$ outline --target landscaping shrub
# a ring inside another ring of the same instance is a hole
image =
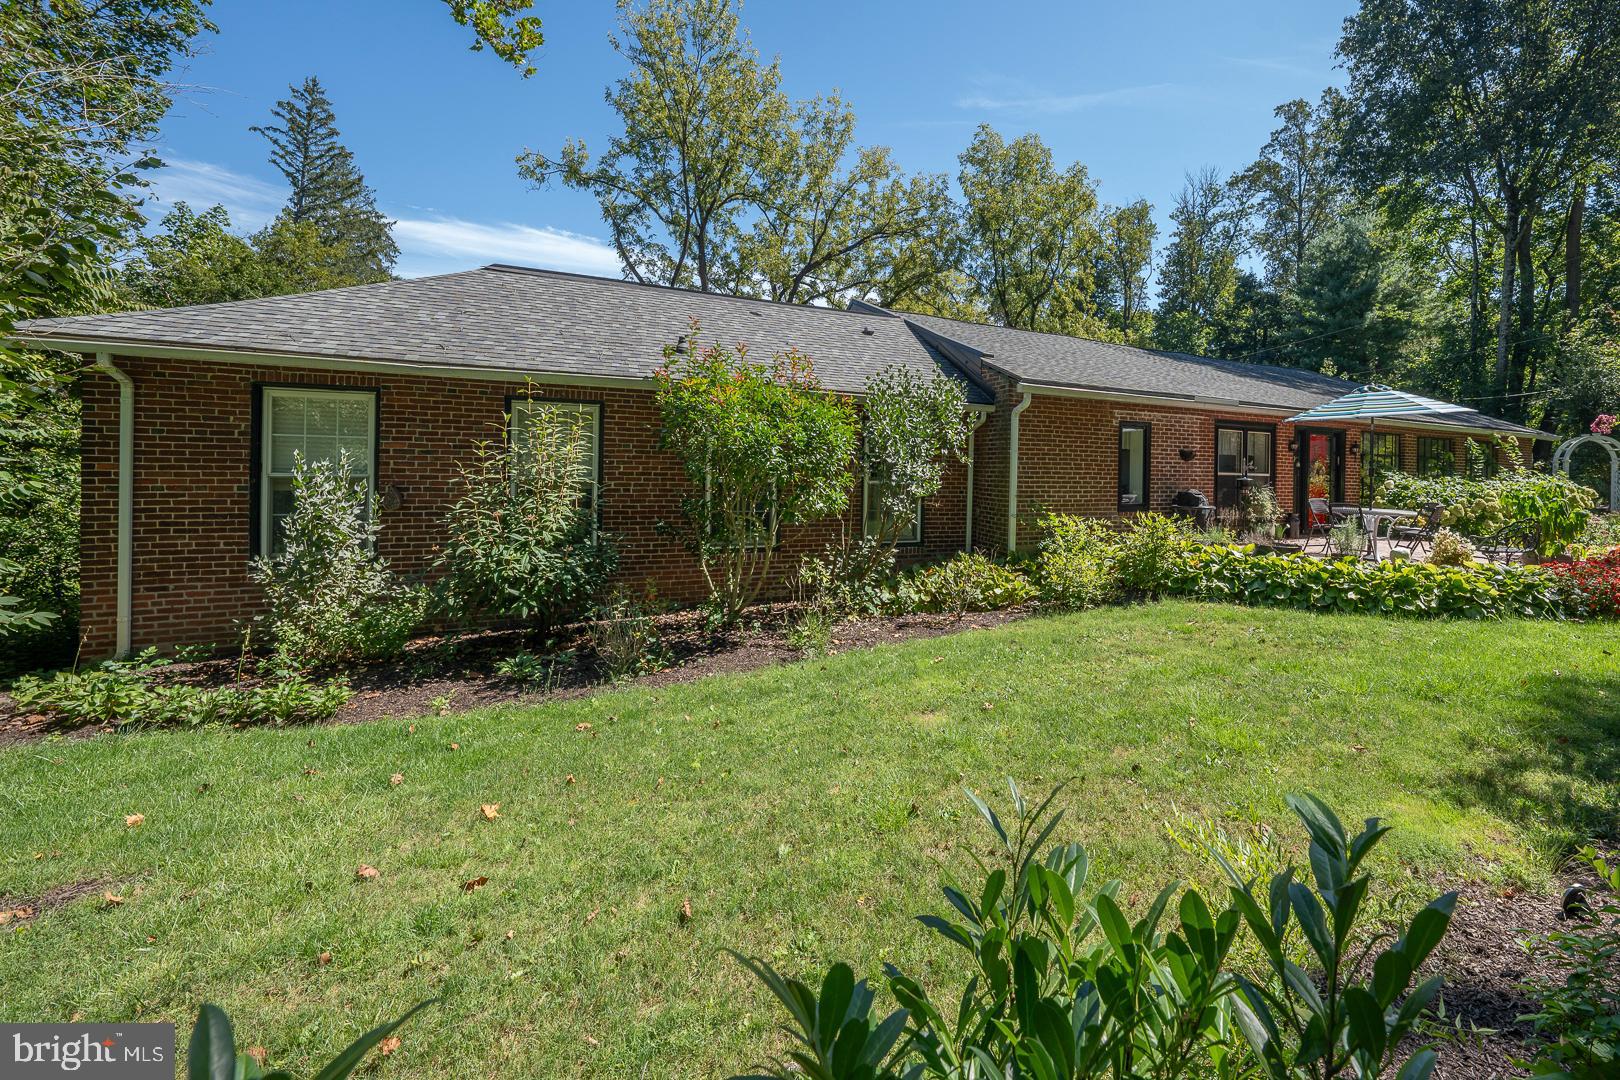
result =
[[[1164,594],[1178,563],[1180,553],[1189,546],[1190,536],[1183,520],[1150,512],[1134,514],[1120,539],[1115,558],[1115,567],[1121,585],[1128,593],[1152,598]]]
[[[1457,896],[1448,892],[1421,910],[1398,939],[1362,926],[1370,880],[1361,867],[1387,830],[1374,818],[1352,839],[1327,806],[1311,796],[1287,798],[1310,835],[1310,878],[1297,879],[1291,866],[1271,876],[1265,897],[1256,899],[1254,880],[1232,881],[1228,903],[1216,912],[1196,889],[1168,884],[1133,923],[1117,901],[1123,884],[1113,880],[1086,894],[1091,859],[1079,843],[1046,845],[1064,814],[1046,814],[1055,794],[1032,809],[1011,783],[1013,817],[1005,824],[982,798],[968,794],[994,836],[995,851],[980,880],[966,886],[948,879],[942,888],[951,910],[918,921],[965,951],[972,974],[963,990],[948,989],[939,1004],[923,982],[887,965],[884,982],[899,1007],[879,1019],[872,987],[839,962],[816,985],[785,977],[764,960],[733,954],[768,987],[788,1012],[791,1050],[763,1073],[769,1077],[850,1080],[1150,1077],[1263,1075],[1275,1078],[1396,1075],[1403,1080],[1423,1080],[1435,1066],[1433,1051],[1404,1044],[1439,990],[1439,975],[1413,988],[1415,972],[1443,937]],[[1269,972],[1263,979],[1231,972],[1229,958],[1246,926]],[[1302,937],[1316,971],[1308,974],[1287,958]]]
[[[1312,610],[1477,618],[1512,616],[1555,619],[1565,617],[1567,602],[1556,578],[1540,568],[1487,563],[1471,569],[1401,561],[1371,563],[1353,559],[1324,560],[1298,555],[1259,554],[1235,548],[1190,547],[1183,552],[1167,592],[1204,599]]]
[[[381,523],[368,511],[366,490],[353,482],[351,461],[345,451],[336,461],[307,461],[299,454],[294,463],[292,510],[285,520],[282,551],[254,560],[249,573],[265,592],[266,610],[257,620],[271,639],[275,667],[301,669],[347,661],[387,658],[400,652],[426,612],[426,591],[403,584],[374,549]]]
[[[618,561],[615,547],[596,527],[588,495],[587,432],[554,411],[539,405],[527,414],[525,438],[476,443],[470,461],[460,465],[456,483],[459,493],[444,515],[445,540],[434,565],[444,573],[440,590],[452,615],[516,618],[544,630],[585,611],[600,597]]]
[[[1441,528],[1435,532],[1427,562],[1439,566],[1465,566],[1473,564],[1477,558],[1477,553],[1466,538],[1449,529]]]
[[[1350,516],[1330,526],[1328,544],[1336,555],[1347,557],[1357,557],[1365,550],[1367,541],[1366,531],[1363,527],[1359,517]]]
[[[146,655],[132,663],[109,662],[88,671],[60,671],[49,677],[28,676],[18,680],[10,690],[15,701],[25,709],[49,713],[68,725],[105,724],[120,726],[200,726],[210,724],[287,724],[330,720],[353,694],[343,679],[310,680],[296,673],[251,686],[231,685],[213,688],[153,683],[154,672],[162,663]]]
[[[651,609],[654,601],[639,599],[620,588],[597,610],[595,619],[587,631],[587,637],[596,656],[600,672],[612,682],[661,670],[669,665],[669,655],[662,642]]]
[[[1599,553],[1620,546],[1620,513],[1610,512],[1590,515],[1578,542],[1587,548],[1596,549]]]
[[[1590,899],[1572,914],[1575,926],[1526,943],[1528,953],[1561,973],[1561,981],[1539,978],[1523,988],[1538,1003],[1536,1011],[1519,1019],[1533,1023],[1539,1036],[1550,1041],[1533,1063],[1524,1063],[1536,1075],[1568,1076],[1576,1080],[1594,1080],[1620,1075],[1620,865],[1612,866],[1589,846],[1578,855],[1597,875],[1600,899],[1594,904]]]
[[[494,670],[497,675],[532,689],[548,690],[556,686],[567,671],[573,667],[576,659],[576,652],[570,649],[551,653],[541,654],[525,650],[503,658],[495,663]]]
[[[1586,616],[1612,618],[1620,617],[1620,548],[1614,548],[1601,555],[1567,564],[1549,564],[1545,566],[1565,587],[1568,602],[1575,613]]]
[[[948,561],[920,569],[907,580],[905,587],[911,609],[931,613],[947,613],[959,617],[966,613],[999,610],[1026,602],[1036,596],[1036,589],[1022,574],[979,553],[967,553],[954,556]]]
[[[1592,490],[1558,473],[1518,467],[1491,479],[1470,479],[1457,476],[1417,477],[1396,473],[1385,479],[1377,492],[1380,504],[1416,510],[1435,502],[1446,508],[1441,523],[1471,537],[1485,537],[1513,521],[1534,524],[1539,532],[1542,556],[1554,555],[1571,543],[1579,540],[1598,498]]]
[[[848,397],[823,391],[808,360],[796,352],[781,354],[771,366],[749,362],[744,348],[699,347],[696,323],[682,346],[665,349],[665,365],[656,374],[656,398],[663,423],[660,443],[680,457],[691,489],[682,500],[683,526],[677,530],[698,559],[721,623],[732,624],[768,582],[781,528],[835,516],[848,508],[858,432],[854,405]]]
[[[1112,602],[1120,597],[1121,589],[1116,559],[1121,536],[1106,520],[1048,513],[1038,521],[1044,533],[1034,570],[1042,602],[1063,609],[1079,610]]]
[[[891,364],[870,381],[861,407],[863,465],[870,481],[866,490],[866,533],[891,549],[914,523],[920,501],[938,494],[947,461],[963,460],[970,427],[965,410],[966,400],[958,383],[939,372],[926,379],[909,368]]]
[[[1243,520],[1245,536],[1255,541],[1269,543],[1277,538],[1277,527],[1282,523],[1284,515],[1274,489],[1270,484],[1252,484],[1242,490],[1239,505]]]
[[[833,619],[827,611],[816,607],[808,607],[801,612],[799,616],[788,628],[786,640],[789,647],[806,656],[825,655],[830,649],[832,637]]]
[[[895,610],[900,601],[893,546],[876,538],[863,536],[849,543],[829,545],[820,556],[805,556],[800,563],[797,586],[801,598],[833,619],[874,616]]]
[[[201,1007],[188,1044],[187,1080],[293,1080],[289,1073],[279,1070],[267,1073],[263,1069],[264,1052],[237,1051],[232,1024],[223,1009],[210,1003]],[[420,1003],[397,1019],[372,1029],[348,1046],[318,1072],[315,1080],[346,1080],[361,1064],[371,1050],[390,1036],[416,1013],[434,1002],[430,1000]]]

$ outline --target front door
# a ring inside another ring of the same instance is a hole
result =
[[[1274,428],[1233,425],[1217,425],[1215,430],[1216,442],[1216,506],[1223,508],[1237,506],[1243,489],[1248,484],[1273,484],[1274,462]]]
[[[1296,504],[1306,525],[1310,524],[1309,500],[1313,498],[1326,500],[1330,504],[1344,500],[1345,433],[1341,431],[1298,429],[1296,433],[1300,450],[1296,458]]]

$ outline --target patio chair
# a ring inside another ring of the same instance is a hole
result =
[[[1504,563],[1525,562],[1528,556],[1539,551],[1539,528],[1532,522],[1512,522],[1484,537],[1470,538],[1475,549],[1485,558]]]
[[[1444,507],[1437,503],[1429,503],[1421,508],[1419,522],[1415,524],[1392,523],[1388,533],[1393,549],[1405,548],[1415,559],[1419,544],[1432,544],[1444,514]]]
[[[1331,542],[1331,530],[1336,521],[1326,498],[1312,497],[1308,499],[1308,506],[1305,517],[1305,545],[1308,550],[1311,540],[1318,536],[1322,538],[1324,554],[1328,553]]]

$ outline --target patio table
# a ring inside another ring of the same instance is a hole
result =
[[[1347,504],[1332,504],[1330,508],[1333,514],[1344,516],[1356,515],[1360,519],[1363,529],[1367,535],[1367,544],[1366,555],[1377,561],[1378,530],[1381,523],[1418,517],[1418,511],[1413,510],[1387,507],[1364,507]]]

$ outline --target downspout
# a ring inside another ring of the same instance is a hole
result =
[[[982,411],[977,413],[969,431],[967,443],[964,552],[972,552],[973,546],[974,513],[973,506],[974,496],[976,445],[976,433],[986,420],[988,414]]]
[[[94,368],[110,376],[119,386],[118,462],[118,488],[116,550],[116,655],[123,658],[131,652],[132,626],[133,468],[134,444],[134,384],[129,375],[114,366],[109,353],[97,353]]]
[[[1018,486],[1020,415],[1032,402],[1033,393],[1025,390],[1021,400],[1010,412],[1009,455],[1008,527],[1006,552],[1009,556],[1017,552],[1017,508]]]

